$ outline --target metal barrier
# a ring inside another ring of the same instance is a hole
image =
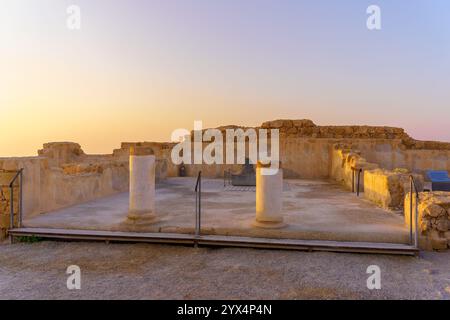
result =
[[[362,170],[361,168],[357,169],[359,168],[352,167],[352,193],[356,192],[355,191],[355,172],[358,171],[357,178],[357,195],[359,198],[360,190],[360,182]]]
[[[420,199],[419,196],[419,192],[416,184],[413,175],[410,175],[410,244],[415,246],[413,247],[418,248],[419,248],[418,237],[418,207]],[[415,223],[414,240],[413,237],[413,194],[414,192],[416,197],[415,206]]]
[[[196,201],[196,206],[195,211],[196,209],[195,224],[195,235],[196,237],[200,236],[201,230],[201,190],[202,184],[201,179],[202,181],[202,175],[201,177],[202,172],[200,171],[198,174],[196,183],[195,187],[195,191],[196,195],[195,196]],[[197,241],[193,242],[197,248]]]
[[[23,213],[23,168],[20,168],[15,175],[11,181],[9,185],[10,191],[10,230],[14,229],[14,184],[19,178],[19,193],[18,214],[18,220],[17,218],[18,224],[17,222],[19,229],[22,225]],[[10,243],[14,242],[13,241],[13,238],[11,234],[9,234]]]
[[[231,169],[226,169],[228,170],[224,170],[224,187],[226,187],[226,186],[231,184]]]

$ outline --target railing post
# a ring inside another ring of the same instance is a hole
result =
[[[413,208],[412,210],[413,204],[413,181],[411,177],[410,178],[410,243],[412,246],[413,242],[413,235],[412,231],[413,225],[412,226],[413,220],[412,216],[413,214]]]
[[[198,197],[197,192],[198,192],[196,189],[195,193],[196,191],[195,198],[195,236],[197,233],[198,217]]]
[[[419,199],[418,194],[416,191],[416,195],[415,212],[415,235],[414,242],[415,248],[419,249],[418,234],[419,230],[418,225],[418,205]]]
[[[20,228],[22,227],[23,211],[23,169],[20,170],[19,181],[19,203],[18,222],[18,227]]]
[[[200,235],[201,221],[201,171],[199,171],[197,179],[195,189],[195,196],[196,210],[195,215],[196,213],[195,220],[195,227],[194,242],[194,246],[197,247],[198,245],[197,237]]]
[[[197,225],[196,235],[198,236],[200,235],[201,223],[201,193],[202,181],[201,172],[199,173],[199,177],[198,202],[198,227]]]
[[[359,169],[358,171],[357,186],[357,195],[359,198],[360,190],[360,177],[362,170],[363,169]]]
[[[13,187],[14,186],[10,185],[10,230],[9,228],[10,232],[14,227],[14,194]],[[13,242],[13,238],[11,233],[9,233],[9,238],[11,245]]]
[[[352,193],[354,193],[355,185],[355,171],[353,167],[352,168]]]

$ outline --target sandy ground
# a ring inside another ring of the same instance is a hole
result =
[[[7,299],[387,299],[450,299],[450,252],[423,252],[420,258],[396,256],[326,253],[314,253],[291,251],[240,249],[218,249],[146,244],[113,244],[82,242],[61,242],[46,241],[29,244],[23,243],[0,245],[0,299]],[[66,285],[66,268],[74,263],[81,268],[81,290],[67,290]],[[381,290],[368,290],[366,284],[368,266],[376,264],[381,268]]]

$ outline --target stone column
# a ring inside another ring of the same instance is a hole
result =
[[[276,174],[272,175],[263,175],[262,172],[264,168],[269,168],[271,165],[264,165],[258,162],[256,170],[256,218],[253,224],[255,227],[268,228],[279,228],[284,227],[282,212],[282,205],[283,201],[282,197],[283,185],[283,172],[281,166],[281,164]]]
[[[151,148],[139,147],[132,147],[130,150],[130,155],[129,164],[130,168],[129,205],[129,210],[127,218],[127,224],[138,227],[148,225],[156,222],[155,207],[155,157]]]

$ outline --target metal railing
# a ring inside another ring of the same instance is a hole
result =
[[[357,186],[356,191],[358,197],[359,197],[360,191],[360,185],[362,169],[360,167],[359,169],[354,167],[352,167],[352,193],[354,193],[355,191],[355,180],[356,170],[357,172]]]
[[[19,228],[22,226],[23,212],[23,168],[20,168],[14,176],[9,185],[10,193],[10,230],[14,229],[14,184],[19,178],[19,198],[17,218],[17,224]],[[9,239],[11,244],[13,242],[13,238],[11,234],[9,234]]]
[[[226,187],[226,186],[231,184],[231,169],[226,169],[228,170],[224,170],[224,187]]]
[[[202,173],[201,170],[198,174],[195,187],[195,237],[200,236],[201,228],[201,198],[202,178]],[[195,240],[195,246],[197,246],[197,242]]]
[[[418,207],[420,199],[419,196],[419,192],[414,178],[413,175],[410,175],[410,229],[410,244],[417,248],[419,247],[418,238]],[[415,202],[415,218],[414,223],[415,227],[414,236],[414,240],[413,237],[413,194],[414,192],[416,197]]]

